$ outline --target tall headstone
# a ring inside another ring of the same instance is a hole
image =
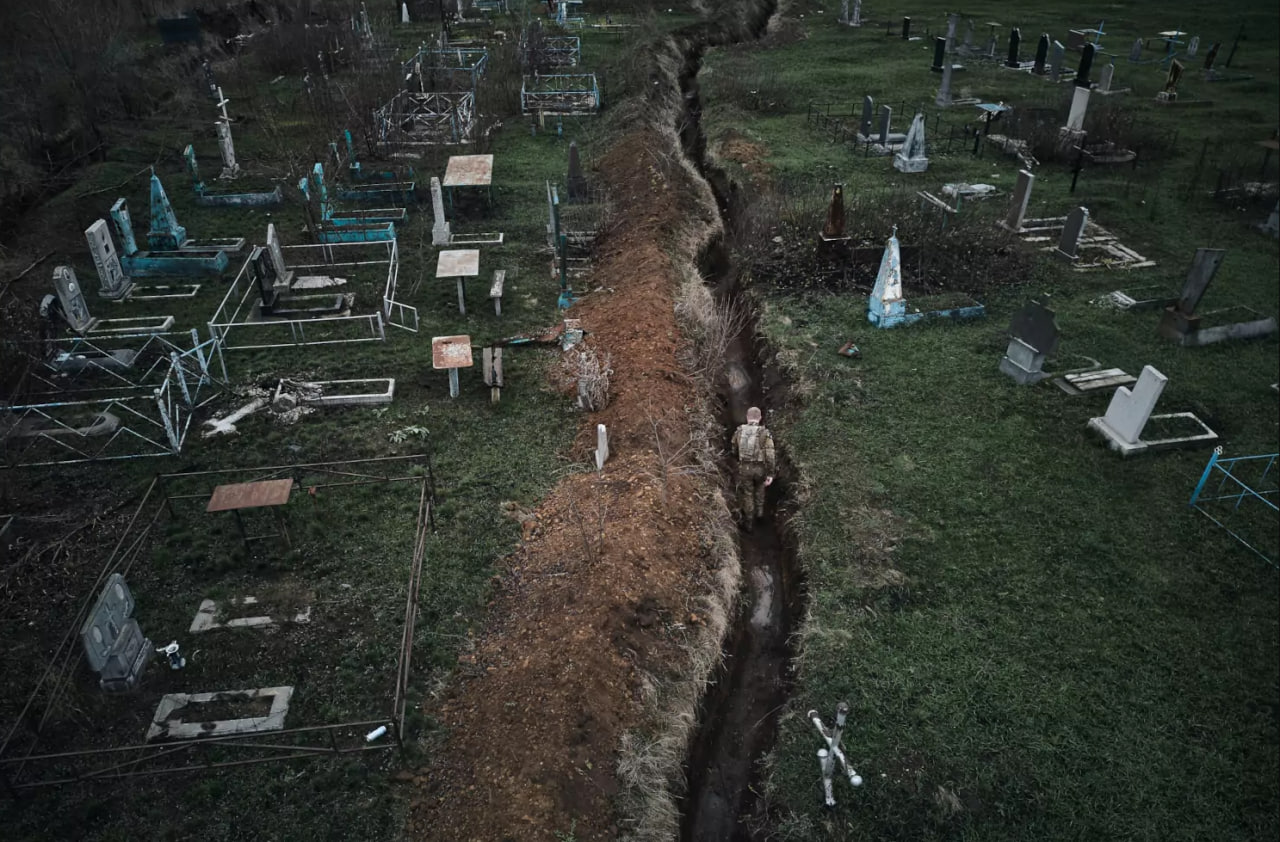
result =
[[[1047,73],[1046,66],[1050,44],[1050,39],[1047,33],[1043,33],[1040,37],[1037,46],[1034,62],[1033,73],[1037,75],[1044,75]]]
[[[1098,86],[1099,93],[1109,93],[1112,85],[1115,69],[1113,62],[1105,66],[1101,71]]]
[[[73,269],[67,266],[58,266],[54,269],[53,278],[55,289],[63,314],[71,330],[77,333],[84,333],[92,327],[94,320],[90,314],[84,296]]]
[[[193,183],[193,190],[198,196],[204,192],[205,187],[199,173],[198,165],[193,146],[189,143],[183,151],[183,155],[185,164]]]
[[[124,272],[105,220],[98,219],[86,229],[85,234],[100,282],[99,295],[110,300],[119,300],[127,295],[132,286],[128,277]]]
[[[1020,68],[1019,52],[1020,44],[1020,28],[1014,27],[1010,33],[1007,58],[1005,64],[1007,68]]]
[[[178,223],[159,177],[152,173],[150,181],[151,228],[148,233],[148,244],[150,249],[157,251],[172,251],[180,249],[187,240],[186,229]]]
[[[1140,62],[1142,59],[1142,55],[1144,46],[1142,38],[1137,38],[1134,42],[1130,50],[1129,59],[1132,62]]]
[[[1150,365],[1145,365],[1134,388],[1119,387],[1113,397],[1104,416],[1100,420],[1105,433],[1109,431],[1116,439],[1126,444],[1137,444],[1146,425],[1168,381],[1167,377]]]
[[[891,106],[881,106],[880,111],[880,121],[879,132],[881,145],[888,145],[892,111]]]
[[[946,56],[946,39],[940,36],[934,38],[933,63],[932,61],[931,71],[941,73]]]
[[[900,248],[896,235],[895,225],[891,236],[887,242],[872,293],[868,302],[868,319],[875,325],[888,327],[903,320],[906,314],[902,286]]]
[[[273,223],[268,223],[266,238],[267,251],[274,270],[277,285],[287,288],[292,286],[294,272],[287,267],[280,242]]]
[[[822,231],[822,238],[827,241],[845,239],[846,223],[842,184],[834,184],[825,222]]]
[[[862,27],[861,10],[862,0],[854,0],[852,13],[849,25],[853,27]]]
[[[1075,87],[1072,102],[1066,125],[1066,129],[1071,132],[1083,132],[1083,126],[1091,91],[1090,87]]]
[[[1035,177],[1030,171],[1024,169],[1018,172],[1016,183],[1010,201],[1009,209],[1005,219],[1001,224],[1004,228],[1016,233],[1021,231],[1031,195]]]
[[[569,200],[574,201],[580,201],[585,199],[587,194],[586,179],[583,173],[576,141],[570,141],[568,155],[568,168],[566,184]]]
[[[1066,219],[1059,243],[1055,251],[1058,256],[1073,262],[1079,258],[1079,246],[1088,218],[1088,210],[1083,207],[1077,207],[1070,212]]]
[[[232,179],[240,175],[240,167],[236,160],[229,122],[219,121],[215,124],[218,136],[219,146],[223,162],[223,168],[219,178],[226,179]]]
[[[131,218],[125,198],[119,198],[110,209],[110,215],[115,226],[117,235],[121,242],[121,253],[127,257],[136,254],[138,250],[132,226]]]
[[[923,114],[917,113],[914,118],[905,140],[899,152],[894,155],[893,167],[900,172],[910,173],[926,172],[928,165],[925,146],[925,127]]]
[[[1175,59],[1171,63],[1166,77],[1165,84],[1162,91],[1158,92],[1156,97],[1157,101],[1172,102],[1177,99],[1177,88],[1184,68],[1181,62]]]
[[[1063,69],[1065,60],[1065,48],[1060,41],[1054,40],[1052,46],[1050,64],[1052,82],[1060,82]]]
[[[1082,47],[1081,56],[1077,68],[1077,74],[1075,80],[1075,86],[1082,88],[1090,88],[1092,84],[1090,78],[1090,73],[1096,50],[1095,46],[1091,43],[1087,43]]]
[[[1190,40],[1187,47],[1186,52],[1187,57],[1192,58],[1197,55],[1200,45],[1200,36],[1193,36]]]
[[[432,176],[430,183],[430,188],[432,200],[433,217],[432,238],[433,246],[446,246],[450,244],[451,238],[450,224],[446,221],[441,187],[439,177]]]
[[[951,85],[951,79],[953,71],[952,62],[949,60],[945,62],[942,74],[942,79],[938,94],[935,100],[935,104],[940,107],[947,107],[952,104]]]
[[[401,24],[409,24],[411,21],[409,11],[407,4],[402,2],[401,7]]]
[[[1214,42],[1206,54],[1205,60],[1203,68],[1206,71],[1211,71],[1213,68],[1221,43],[1222,42]]]
[[[864,138],[870,138],[874,113],[874,101],[872,97],[868,95],[863,100],[860,124],[860,132]]]
[[[904,16],[902,22],[902,40],[910,40],[911,22],[911,18],[907,16]]]
[[[956,46],[955,42],[956,34],[960,16],[953,13],[948,15],[947,29],[945,40],[947,53],[950,54],[954,51]]]
[[[1221,249],[1198,248],[1176,304],[1176,309],[1185,316],[1189,317],[1194,315],[1199,304],[1224,259],[1226,251]]]

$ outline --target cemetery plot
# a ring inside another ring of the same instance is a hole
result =
[[[14,725],[0,744],[0,770],[14,792],[87,778],[99,780],[394,747],[403,731],[417,597],[432,518],[430,467],[422,456],[161,475],[144,496],[78,613],[68,605],[70,627],[45,671],[31,664],[33,689],[26,705],[44,717],[40,733]],[[204,511],[216,486],[273,483],[283,474],[293,491],[283,507],[296,543],[292,551],[274,543],[256,543],[246,550],[228,519]],[[361,532],[351,520],[371,508],[401,512],[403,526],[389,534]]]
[[[521,113],[527,115],[587,115],[596,113],[600,106],[600,94],[595,74],[555,74],[543,76],[526,76],[521,86]]]
[[[396,299],[399,261],[397,240],[379,242],[283,246],[278,249],[279,264],[268,250],[246,259],[209,322],[209,330],[224,351],[385,340],[385,325],[390,324],[411,329],[417,328],[417,309]],[[313,291],[329,287],[339,290],[335,295]]]
[[[1105,270],[1130,270],[1154,267],[1156,262],[1145,257],[1121,243],[1118,237],[1089,218],[1085,219],[1083,229],[1079,229],[1074,242],[1078,250],[1073,267],[1076,271]],[[1027,243],[1047,243],[1070,233],[1068,223],[1069,217],[1024,219],[1019,233]],[[1043,251],[1055,251],[1055,246],[1044,246]]]
[[[378,143],[384,154],[392,157],[421,154],[427,147],[468,143],[472,141],[476,123],[475,96],[471,91],[414,93],[402,90],[375,113],[378,131]]]

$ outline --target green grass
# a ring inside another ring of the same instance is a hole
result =
[[[761,287],[762,329],[792,381],[792,400],[775,423],[799,477],[800,508],[794,525],[810,597],[798,683],[770,761],[767,787],[785,839],[1266,839],[1277,833],[1280,689],[1277,572],[1185,504],[1209,454],[1204,449],[1121,460],[1087,429],[1087,420],[1105,411],[1107,396],[1070,399],[1050,384],[1019,388],[997,370],[1009,317],[1027,296],[1047,294],[1061,327],[1060,368],[1082,354],[1134,373],[1151,363],[1171,378],[1157,412],[1195,411],[1222,435],[1227,457],[1276,450],[1277,340],[1178,349],[1155,334],[1157,314],[1108,311],[1089,303],[1105,290],[1157,283],[1177,290],[1197,245],[1229,249],[1202,311],[1243,303],[1271,316],[1278,310],[1276,244],[1249,229],[1267,210],[1225,208],[1185,191],[1204,137],[1223,147],[1234,137],[1261,139],[1277,118],[1275,10],[1255,3],[1242,13],[1249,32],[1235,64],[1256,75],[1255,83],[1206,85],[1189,72],[1182,90],[1219,101],[1211,110],[1174,112],[1151,101],[1164,71],[1126,63],[1132,38],[1179,25],[1229,49],[1239,18],[1201,7],[1168,7],[1158,15],[1102,6],[1076,8],[1070,18],[1045,5],[1017,11],[988,4],[963,10],[981,21],[999,19],[1023,29],[1024,57],[1043,27],[1065,42],[1065,29],[1107,19],[1106,45],[1118,50],[1116,84],[1138,89],[1108,102],[1137,112],[1151,134],[1180,131],[1177,147],[1131,171],[1086,170],[1073,197],[1062,165],[1039,167],[1030,215],[1055,215],[1079,203],[1126,244],[1160,264],[1144,272],[1079,274],[1039,256],[1027,277],[998,278],[985,296],[987,320],[876,331],[866,322],[864,295],[783,295]],[[809,208],[815,235],[828,183],[840,180],[860,209],[854,227],[881,243],[895,220],[875,211],[879,199],[964,179],[1012,187],[1017,161],[932,150],[926,176],[901,176],[882,158],[865,159],[804,125],[806,98],[859,101],[864,91],[884,100],[933,103],[927,43],[883,38],[883,21],[911,13],[915,32],[944,27],[943,8],[875,9],[881,27],[849,32],[834,25],[839,3],[805,3],[791,13],[807,37],[710,53],[702,78],[705,129],[713,144],[733,133],[764,144],[773,179]],[[810,707],[828,716],[841,698],[852,705],[845,751],[867,783],[857,792],[837,780],[837,810],[822,810]],[[989,101],[1064,107],[1065,89],[970,60],[955,85]],[[1005,199],[965,206],[971,224],[989,225],[1004,212]],[[765,112],[750,107],[742,88],[788,92]],[[858,361],[834,354],[849,339],[863,351]]]

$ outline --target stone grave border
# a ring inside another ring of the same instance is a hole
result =
[[[221,352],[346,343],[386,341],[385,327],[389,324],[416,332],[418,320],[416,308],[396,300],[399,260],[397,239],[372,242],[281,246],[288,268],[298,277],[314,274],[332,274],[338,270],[371,271],[365,267],[387,267],[380,306],[372,312],[302,319],[256,317],[258,291],[250,275],[250,259],[246,259],[208,323],[210,334],[217,342]],[[314,335],[323,330],[337,331],[338,338]]]
[[[201,341],[196,329],[186,333],[156,333],[77,337],[59,341],[57,353],[51,358],[40,345],[16,345],[30,360],[29,371],[35,384],[46,388],[26,395],[29,402],[0,408],[0,430],[12,431],[25,424],[42,424],[47,432],[20,437],[0,432],[5,457],[0,468],[53,465],[171,455],[181,452],[195,410],[207,403],[228,379],[220,346],[212,340]],[[118,422],[113,432],[101,437],[79,434],[84,415],[110,416]],[[66,364],[73,362],[80,371],[68,372]]]
[[[1156,262],[1141,255],[1121,243],[1118,237],[1096,223],[1088,217],[1078,243],[1079,259],[1072,264],[1072,270],[1081,272],[1101,269],[1110,270],[1130,270],[1154,267]],[[1025,219],[1018,234],[1026,243],[1055,243],[1064,228],[1067,216],[1035,219]],[[1055,246],[1048,245],[1042,251],[1054,251]]]
[[[60,785],[207,770],[261,763],[402,748],[416,616],[428,534],[434,531],[434,478],[429,454],[416,454],[343,461],[158,474],[151,482],[55,650],[46,661],[42,672],[23,708],[0,740],[0,787],[12,795],[22,791]],[[394,690],[387,708],[364,720],[302,726],[259,732],[235,733],[65,752],[39,753],[41,736],[22,725],[30,712],[51,708],[76,683],[82,652],[78,631],[112,573],[127,575],[140,556],[146,564],[146,538],[166,512],[174,517],[174,500],[207,499],[213,487],[232,475],[248,480],[317,474],[328,481],[305,485],[319,489],[406,482],[419,487],[417,526],[408,563],[404,612]],[[199,493],[171,493],[173,484],[191,480],[204,487]],[[207,755],[210,746],[236,756],[216,761]],[[392,738],[378,742],[367,735],[380,728]]]

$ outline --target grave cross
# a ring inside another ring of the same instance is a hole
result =
[[[818,753],[824,788],[824,801],[827,807],[834,807],[836,803],[833,791],[833,780],[836,761],[838,762],[847,776],[851,786],[860,787],[863,780],[849,764],[840,746],[840,742],[847,719],[849,708],[848,703],[841,701],[837,707],[834,726],[830,729],[825,726],[817,710],[810,710],[807,715],[818,731],[825,745]]]

